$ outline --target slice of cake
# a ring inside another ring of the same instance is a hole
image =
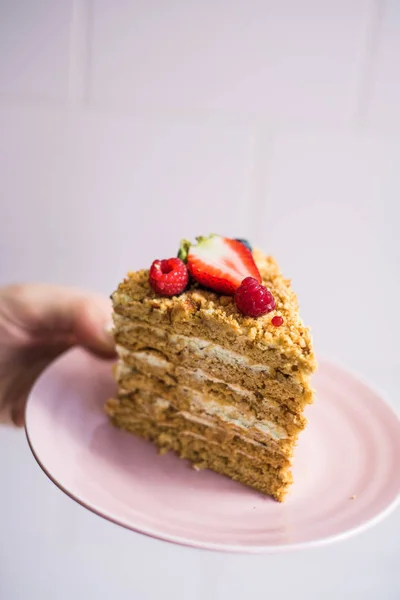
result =
[[[119,393],[107,402],[106,409],[114,425],[154,442],[162,452],[170,450],[189,460],[196,469],[211,469],[283,501],[292,481],[291,467],[293,453],[299,434],[307,424],[303,412],[313,396],[309,381],[315,365],[310,334],[299,316],[297,300],[288,280],[284,279],[274,259],[250,248],[247,242],[214,235],[207,238],[198,238],[198,244],[182,243],[178,258],[154,262],[150,269],[129,273],[112,296],[114,312],[114,333],[119,359],[114,371]]]

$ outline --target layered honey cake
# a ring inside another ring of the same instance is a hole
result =
[[[248,241],[213,235],[196,239],[196,243],[182,242],[178,256],[170,259],[154,261],[149,269],[129,273],[112,295],[115,342],[119,358],[114,371],[118,387],[117,395],[106,403],[106,411],[116,426],[154,442],[162,453],[169,450],[190,461],[196,469],[210,469],[283,501],[292,483],[291,463],[298,436],[306,425],[304,409],[313,399],[310,377],[316,366],[310,333],[299,316],[298,302],[288,280],[283,277],[274,258],[250,247]]]

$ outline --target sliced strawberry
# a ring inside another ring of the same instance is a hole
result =
[[[221,294],[233,295],[246,277],[252,277],[261,283],[261,277],[250,250],[240,241],[216,235],[197,238],[197,244],[193,245],[186,240],[182,242],[179,257],[186,262],[189,271],[193,278],[201,284]]]

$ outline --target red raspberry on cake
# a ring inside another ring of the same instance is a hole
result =
[[[275,309],[275,301],[270,291],[255,279],[251,277],[247,277],[242,282],[235,295],[236,306],[243,315],[257,318]]]
[[[189,277],[188,270],[184,262],[178,258],[169,258],[171,259],[156,260],[152,263],[149,274],[149,282],[151,287],[156,294],[163,296],[173,296],[182,293],[187,287]]]

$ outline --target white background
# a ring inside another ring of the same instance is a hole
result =
[[[247,238],[276,256],[298,293],[303,315],[313,330],[317,352],[352,367],[385,392],[387,399],[399,408],[397,376],[400,365],[398,308],[400,301],[399,267],[400,173],[400,2],[396,0],[9,0],[0,0],[0,282],[39,280],[81,285],[109,294],[126,271],[148,266],[154,258],[174,255],[179,239],[213,231]],[[93,598],[97,599],[246,599],[252,596],[309,599],[396,600],[400,599],[400,512],[365,534],[332,547],[287,555],[245,557],[214,554],[171,546],[119,529],[77,506],[49,483],[32,458],[22,433],[0,429],[0,600]]]

